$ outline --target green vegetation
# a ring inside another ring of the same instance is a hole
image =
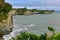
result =
[[[37,36],[37,35],[24,32],[21,32],[21,35],[19,35],[15,38],[10,39],[13,40],[46,40],[46,36],[48,35],[44,34],[41,34],[43,35]]]
[[[18,8],[13,10],[17,10],[16,11],[18,15],[23,15],[26,10],[27,12],[27,8],[26,7],[24,8]]]
[[[46,33],[39,35],[28,33],[27,32],[21,32],[20,35],[16,36],[16,37],[9,40],[60,40],[60,33],[58,33],[56,34],[54,33],[55,32],[55,29],[53,27],[48,26],[48,30],[55,34],[50,34],[50,35]],[[48,35],[49,35],[49,36]],[[50,37],[49,36],[50,36]]]
[[[4,0],[0,0],[0,2],[6,1]]]
[[[5,18],[6,20],[8,16],[9,15],[4,12],[1,12],[0,15],[0,22],[2,22]]]
[[[54,35],[55,33],[55,32],[54,28],[53,28],[49,26],[48,27],[49,32],[50,30]]]
[[[4,0],[0,0],[0,22],[2,22],[2,20],[7,19],[8,16],[8,12],[12,9],[12,6],[8,3],[4,2]]]
[[[60,33],[56,33],[58,34],[55,34],[53,39],[56,40],[60,40]]]
[[[50,14],[55,11],[53,10],[38,10],[36,11],[40,13],[38,14]]]
[[[12,10],[16,10],[17,15],[22,15],[26,14],[27,11],[29,11],[28,15],[29,14],[51,14],[51,13],[55,11],[53,10],[43,10],[31,9],[27,9],[26,7],[24,8],[20,8],[14,9]]]

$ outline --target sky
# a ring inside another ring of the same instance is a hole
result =
[[[21,8],[26,6],[27,8],[32,9],[36,9],[34,8],[39,9],[45,9],[43,10],[47,9],[48,11],[48,9],[53,10],[60,10],[60,0],[6,0],[4,1],[10,3],[13,7],[14,8]]]

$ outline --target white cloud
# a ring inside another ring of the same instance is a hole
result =
[[[17,7],[24,7],[25,6],[34,8],[32,7],[43,7],[45,10],[45,8],[48,9],[60,9],[60,0],[6,0],[6,2],[8,2],[12,4],[12,6]]]

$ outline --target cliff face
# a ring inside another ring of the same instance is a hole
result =
[[[2,36],[6,34],[9,34],[12,30],[13,25],[11,24],[13,24],[12,21],[13,20],[12,17],[11,12],[9,12],[12,8],[12,6],[8,3],[5,2],[5,0],[0,0],[0,40],[3,40],[3,37]]]
[[[4,20],[2,21],[4,22],[0,22],[0,37],[6,34],[10,34],[8,33],[12,32],[13,24],[13,19],[11,11],[8,13],[8,18]]]
[[[34,13],[32,12],[28,10],[24,12],[23,15],[30,15]]]

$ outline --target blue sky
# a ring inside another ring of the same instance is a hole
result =
[[[9,3],[13,6],[13,8],[25,7],[26,5],[27,8],[31,8],[42,9],[49,9],[56,10],[60,10],[60,0],[4,0]]]

